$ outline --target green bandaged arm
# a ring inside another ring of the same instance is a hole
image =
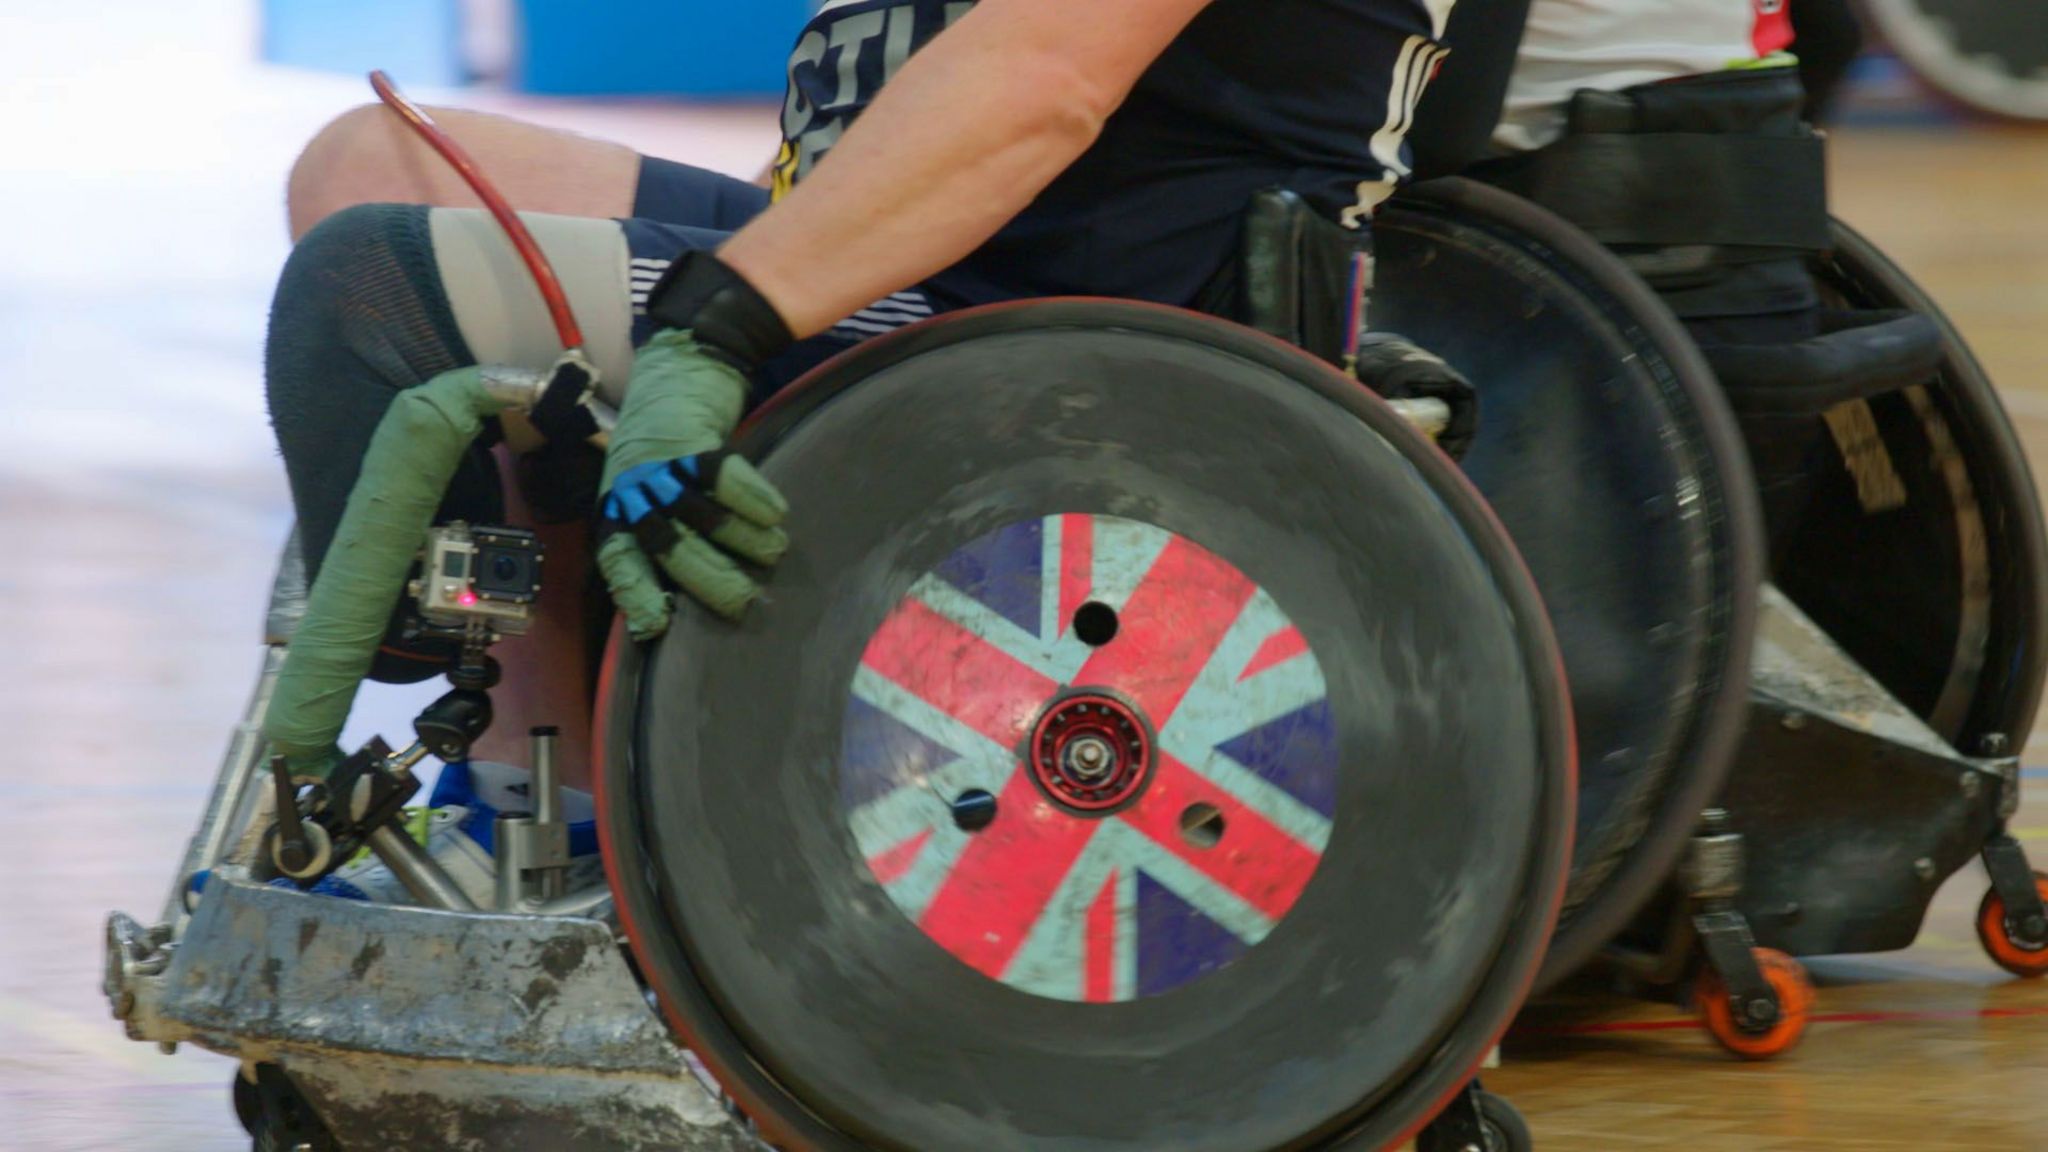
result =
[[[488,394],[478,367],[453,370],[400,394],[378,426],[335,537],[312,588],[304,620],[292,640],[266,717],[265,733],[274,751],[285,756],[295,774],[324,776],[336,761],[336,744],[360,686],[368,672],[445,491],[485,420],[509,406]]]

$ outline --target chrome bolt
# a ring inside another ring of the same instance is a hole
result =
[[[1923,881],[1932,881],[1936,874],[1936,866],[1930,858],[1923,857],[1916,860],[1913,865],[1916,875]]]
[[[1087,736],[1076,740],[1068,747],[1066,759],[1070,768],[1080,777],[1091,780],[1105,776],[1113,765],[1113,752],[1108,743],[1097,737]]]

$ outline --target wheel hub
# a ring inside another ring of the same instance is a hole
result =
[[[1088,692],[1058,700],[1047,707],[1035,727],[1031,743],[1031,764],[1037,783],[1053,801],[1080,814],[1100,816],[1130,803],[1142,792],[1149,777],[1152,757],[1150,738],[1137,711],[1106,693]]]

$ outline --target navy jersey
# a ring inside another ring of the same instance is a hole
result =
[[[1438,44],[1453,0],[1215,0],[1147,71],[1091,149],[983,249],[927,285],[942,301],[957,304],[1039,295],[1094,294],[1188,305],[1233,252],[1245,209],[1256,190],[1280,184],[1300,192],[1332,218],[1359,227],[1410,168],[1406,134],[1415,103],[1446,51]],[[913,52],[972,8],[972,0],[831,0],[809,22],[792,56],[776,184],[781,191],[805,176]]]

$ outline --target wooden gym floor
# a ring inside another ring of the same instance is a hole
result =
[[[0,878],[0,1148],[13,1152],[225,1152],[246,1147],[227,1107],[228,1061],[192,1050],[170,1058],[124,1040],[98,993],[100,920],[109,908],[152,915],[254,670],[261,598],[288,511],[259,401],[259,345],[270,282],[284,253],[279,188],[294,145],[363,94],[357,81],[263,71],[240,63],[248,27],[232,0],[104,0],[0,37],[0,428],[0,548]],[[1979,955],[1969,923],[1984,881],[1974,866],[1945,887],[1918,946],[1902,954],[1816,962],[1822,1019],[1799,1051],[1769,1066],[1728,1061],[1675,1009],[1587,989],[1534,1009],[1491,1083],[1527,1111],[1543,1148],[1558,1152],[1680,1147],[1701,1152],[1884,1149],[2048,1150],[2048,985],[2010,982]],[[1837,134],[1835,203],[1943,301],[2001,383],[2037,461],[2048,460],[2048,227],[2048,133],[1975,128]],[[738,172],[761,163],[773,114],[758,108],[697,110],[539,105],[501,99],[498,105]],[[2048,862],[2048,769],[2035,768],[2019,823],[2039,862]],[[355,735],[400,729],[412,698],[391,692],[371,700]],[[2048,744],[2035,743],[2029,764],[2048,764]],[[118,23],[118,52],[100,45]]]

